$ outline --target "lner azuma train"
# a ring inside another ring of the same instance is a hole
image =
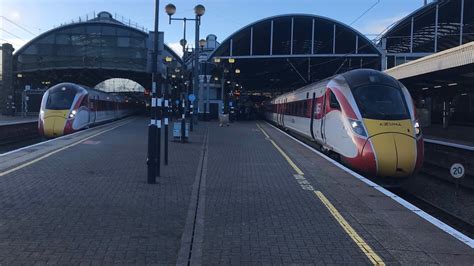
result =
[[[41,135],[48,138],[52,138],[71,133],[97,124],[125,117],[131,114],[135,111],[136,105],[134,101],[124,96],[115,95],[73,83],[60,83],[48,89],[43,96],[40,109],[38,128]]]
[[[379,71],[368,69],[356,69],[304,87],[295,91],[281,95],[266,103],[265,108],[266,119],[279,126],[304,136],[319,144],[324,151],[336,155],[343,163],[357,171],[376,177],[399,178],[411,176],[421,168],[424,156],[424,149],[422,135],[415,113],[415,109],[411,96],[404,85],[395,79]]]

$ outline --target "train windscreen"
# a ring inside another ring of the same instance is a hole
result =
[[[400,89],[395,87],[380,85],[371,85],[367,86],[363,86],[353,89],[353,94],[360,111],[363,118],[382,120],[396,120],[409,119],[410,117],[404,97]]]
[[[59,87],[61,88],[57,88],[50,90],[48,98],[46,102],[46,106],[45,107],[46,109],[55,110],[65,110],[70,109],[76,95],[77,91],[74,89],[69,88],[65,87]]]

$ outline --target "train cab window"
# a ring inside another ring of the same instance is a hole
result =
[[[331,109],[335,109],[340,110],[341,108],[339,103],[336,97],[332,91],[331,90],[330,99],[330,107]]]
[[[52,89],[49,94],[48,99],[47,99],[45,108],[47,109],[54,110],[67,110],[71,108],[73,102],[76,95],[76,90],[65,87],[61,87],[62,88]]]
[[[410,118],[409,113],[404,96],[402,93],[401,89],[395,87],[380,85],[371,85],[367,86],[364,86],[353,89],[353,95],[361,113],[362,117],[370,119],[391,120],[401,120]]]
[[[87,95],[82,99],[81,106],[88,107],[89,105],[89,100]]]

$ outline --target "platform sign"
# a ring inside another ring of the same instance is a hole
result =
[[[188,97],[188,100],[192,102],[194,102],[196,100],[196,96],[194,94],[190,94]]]
[[[25,91],[27,91],[31,89],[31,86],[29,85],[25,85]]]
[[[456,179],[462,178],[465,174],[465,169],[463,165],[459,163],[456,163],[452,165],[450,169],[451,176]]]

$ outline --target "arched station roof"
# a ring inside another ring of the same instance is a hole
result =
[[[307,14],[290,14],[271,17],[263,19],[241,28],[226,39],[220,45],[208,58],[209,62],[214,62],[214,58],[220,58],[222,64],[227,68],[240,68],[240,74],[231,77],[239,80],[249,90],[266,92],[275,91],[281,92],[297,88],[304,85],[350,69],[362,67],[380,69],[380,52],[376,46],[362,34],[349,26],[335,20],[320,16]],[[229,57],[235,59],[235,63],[231,65],[226,62]]]
[[[384,41],[388,57],[388,64],[389,68],[414,59],[461,45],[469,42],[474,41],[474,5],[472,0],[438,0],[430,3],[416,10],[399,21],[390,28],[381,37],[380,46]]]
[[[85,21],[64,25],[50,30],[34,38],[14,53],[15,72],[39,81],[46,79],[53,83],[57,81],[61,82],[65,80],[76,82],[93,87],[100,82],[109,78],[126,78],[134,80],[146,87],[149,80],[149,71],[151,60],[151,41],[147,32],[127,25],[113,18],[109,12],[100,12],[96,17]],[[181,65],[183,60],[171,49],[165,44],[163,56],[171,56],[176,64]]]

